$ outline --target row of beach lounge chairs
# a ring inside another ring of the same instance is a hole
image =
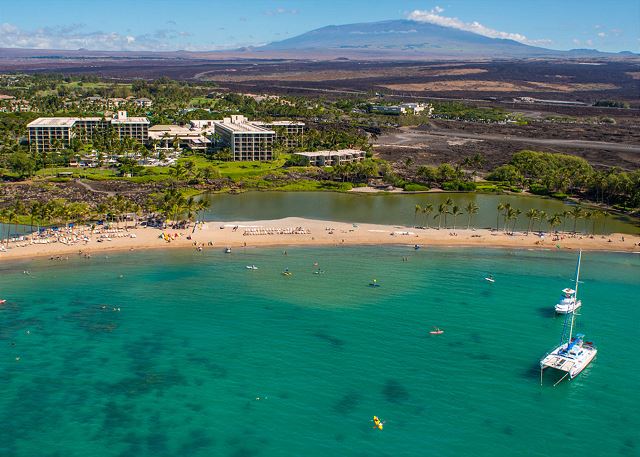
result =
[[[286,228],[246,228],[243,234],[244,236],[263,235],[301,235],[310,234],[311,231],[302,227],[290,227]]]

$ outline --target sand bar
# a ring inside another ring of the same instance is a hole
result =
[[[179,248],[209,250],[242,247],[295,246],[386,245],[452,246],[551,249],[574,249],[633,252],[640,253],[640,236],[617,234],[589,236],[564,234],[559,238],[551,234],[546,234],[542,237],[533,233],[517,232],[513,235],[486,229],[454,229],[419,228],[389,225],[357,224],[296,218],[285,218],[280,220],[227,222],[210,222],[198,224],[194,231],[192,226],[187,229],[128,228],[112,226],[109,232],[93,233],[87,228],[74,228],[76,236],[68,234],[61,237],[61,241],[37,242],[28,236],[21,240],[3,244],[4,250],[0,252],[0,261],[49,257],[67,257],[73,255],[91,255],[103,252]]]

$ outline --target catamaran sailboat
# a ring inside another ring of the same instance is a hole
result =
[[[576,312],[566,312],[565,319],[560,345],[544,356],[540,362],[541,374],[541,385],[544,369],[551,368],[565,373],[560,380],[555,383],[557,384],[568,376],[571,379],[575,378],[593,359],[597,355],[597,350],[591,342],[585,341],[583,334],[577,334],[573,337],[573,331],[575,322]],[[572,296],[576,304],[580,303],[577,298],[581,260],[581,251],[580,251],[576,268],[575,285]],[[581,305],[577,305],[575,309]]]
[[[570,288],[566,288],[562,290],[562,294],[559,301],[555,306],[555,312],[559,314],[564,314],[571,313],[578,309],[582,305],[581,301],[576,299],[576,291]]]

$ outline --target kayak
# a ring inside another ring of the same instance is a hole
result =
[[[258,270],[258,267],[254,265],[248,265],[247,264],[246,269],[253,270]]]
[[[374,428],[378,428],[379,430],[383,430],[383,423],[377,416],[373,416]]]
[[[484,279],[489,282],[492,283],[496,282],[495,281],[494,279],[489,277],[485,277]]]
[[[369,286],[372,287],[380,287],[380,284],[376,283],[369,283]]]
[[[444,333],[444,330],[442,330],[437,328],[429,332],[430,334],[435,335],[439,335]]]
[[[286,276],[292,276],[292,273],[287,271],[281,273],[283,274],[281,275]]]

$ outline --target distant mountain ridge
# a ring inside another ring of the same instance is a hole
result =
[[[554,50],[525,44],[513,40],[488,37],[463,30],[410,20],[390,20],[386,21],[325,26],[293,37],[261,46],[215,51],[108,51],[83,49],[69,50],[11,48],[0,49],[0,60],[17,59],[61,60],[96,59],[166,59],[170,60],[269,59],[307,59],[328,60],[337,58],[359,60],[401,60],[452,59],[484,58],[493,59],[562,58],[618,58],[623,59],[636,58],[640,55],[627,51],[616,53],[603,52],[593,49],[575,49],[567,51]]]
[[[326,26],[297,36],[256,48],[262,51],[346,51],[352,54],[395,54],[399,57],[420,55],[429,56],[468,56],[498,58],[569,57],[573,54],[596,57],[613,56],[618,54],[601,52],[596,50],[583,50],[559,51],[525,44],[509,39],[492,38],[463,30],[410,20],[391,20],[387,21]]]

